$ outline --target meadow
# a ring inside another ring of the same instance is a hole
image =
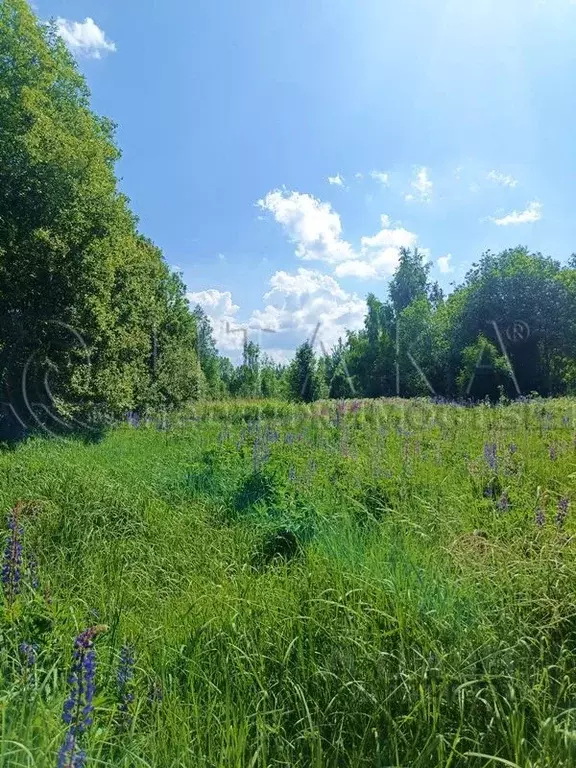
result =
[[[0,767],[72,766],[188,768],[357,767],[432,768],[570,768],[576,761],[576,401],[562,398],[470,407],[390,399],[292,405],[272,402],[206,402],[176,416],[144,420],[133,418],[93,440],[39,436],[0,452],[0,504],[3,515],[3,598],[0,625]]]

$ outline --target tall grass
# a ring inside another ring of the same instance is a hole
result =
[[[272,403],[210,404],[156,425],[154,420],[113,430],[99,443],[36,438],[0,455],[0,505],[6,514],[20,501],[34,502],[23,526],[23,562],[37,561],[38,587],[24,573],[21,591],[13,601],[5,596],[0,623],[0,766],[54,766],[67,728],[61,719],[75,636],[94,624],[108,627],[94,642],[97,659],[94,722],[86,734],[87,765],[162,768],[313,766],[442,768],[504,766],[567,768],[576,765],[576,484],[575,401],[563,400],[474,408],[401,401],[285,406]],[[133,648],[135,665],[127,718],[117,677],[124,648]],[[38,646],[33,665],[21,650],[22,643]],[[557,517],[559,503],[569,504],[566,518]],[[496,444],[495,463],[484,448]]]

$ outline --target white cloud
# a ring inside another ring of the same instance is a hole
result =
[[[345,337],[345,329],[357,329],[362,326],[366,307],[365,302],[356,295],[345,292],[335,279],[314,270],[299,268],[296,273],[277,271],[270,280],[270,290],[263,296],[267,303],[263,310],[256,310],[250,319],[249,326],[254,329],[267,329],[266,342],[275,350],[292,350],[307,339],[311,339],[319,325],[316,341],[324,344],[327,350],[336,343],[339,337]]]
[[[296,243],[296,255],[304,260],[319,260],[331,264],[337,277],[347,277],[383,279],[392,275],[398,263],[400,247],[413,248],[417,243],[417,235],[400,226],[393,225],[389,217],[385,215],[381,216],[381,229],[374,235],[360,237],[360,247],[356,249],[341,237],[342,228],[339,215],[330,206],[307,194],[275,190],[257,203],[260,207],[271,212],[284,229],[292,242]]]
[[[209,289],[204,291],[194,292],[188,292],[186,296],[192,308],[199,305],[203,308],[211,323],[218,348],[223,351],[238,350],[242,348],[244,334],[236,331],[240,326],[236,317],[239,306],[233,303],[231,292],[227,291],[222,292],[216,289]]]
[[[526,209],[519,212],[515,210],[508,214],[500,218],[491,218],[491,221],[498,226],[504,226],[536,222],[542,218],[542,204],[534,200],[533,202],[529,203]]]
[[[399,261],[399,251],[400,247],[411,248],[417,244],[417,236],[400,226],[394,226],[387,215],[381,216],[381,228],[375,235],[360,237],[360,249],[355,249],[341,237],[342,228],[340,218],[328,203],[323,203],[310,195],[294,192],[276,190],[267,194],[258,204],[262,208],[269,211],[283,227],[291,241],[296,244],[296,255],[304,260],[318,260],[332,264],[337,277],[347,277],[383,279],[392,275]]]
[[[518,182],[516,179],[509,175],[504,174],[495,170],[491,170],[487,175],[487,179],[492,181],[502,186],[513,188],[517,186]]]
[[[355,175],[354,175],[357,180],[362,180],[364,176],[362,172],[356,172]]]
[[[377,271],[376,266],[368,262],[360,260],[351,260],[338,265],[335,271],[336,275],[341,278],[352,277],[362,279],[375,279],[377,276]]]
[[[67,20],[63,18],[57,18],[56,23],[57,32],[72,51],[90,58],[99,59],[103,52],[116,52],[116,45],[111,41],[107,40],[104,31],[99,28],[92,18],[88,17],[82,22],[76,22]]]
[[[444,256],[437,258],[437,264],[440,272],[444,274],[448,273],[452,271],[452,267],[450,266],[450,262],[453,256],[449,253]]]
[[[344,178],[340,176],[339,172],[336,176],[329,176],[328,179],[328,183],[332,185],[343,186],[344,186]]]
[[[233,303],[231,292],[214,289],[188,293],[187,297],[192,307],[200,303],[210,320],[217,345],[222,354],[226,354],[236,361],[240,360],[242,347],[245,337],[259,344],[264,352],[280,362],[287,362],[298,345],[313,337],[317,328],[316,345],[319,352],[321,343],[329,350],[340,337],[344,338],[347,329],[357,329],[362,327],[366,308],[365,302],[355,294],[346,292],[335,279],[316,270],[299,268],[295,274],[279,270],[270,278],[269,289],[263,296],[264,309],[256,309],[245,323],[238,318],[239,307]]]
[[[375,235],[361,237],[361,247],[358,259],[348,261],[338,264],[335,269],[335,274],[339,277],[354,277],[362,279],[385,279],[393,274],[398,264],[400,248],[412,248],[417,244],[417,235],[402,227],[394,226],[387,215],[381,215],[381,229]]]
[[[276,221],[282,225],[290,240],[296,244],[296,255],[303,260],[318,260],[333,264],[357,258],[351,245],[341,237],[342,227],[339,215],[334,211],[329,203],[324,203],[310,195],[282,190],[273,190],[257,203],[259,207],[272,213]]]
[[[374,170],[370,174],[371,178],[372,178],[380,183],[384,186],[389,186],[389,173],[380,171]]]
[[[390,218],[385,214],[381,216],[381,230],[373,236],[362,236],[361,243],[363,252],[372,252],[388,247],[412,247],[416,244],[417,236],[404,228],[400,227],[393,227]]]
[[[430,202],[433,187],[433,183],[430,179],[428,169],[423,166],[416,169],[414,176],[411,182],[411,186],[414,191],[405,195],[405,200],[409,202],[414,201],[425,203]]]

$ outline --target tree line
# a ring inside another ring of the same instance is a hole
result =
[[[259,347],[250,341],[245,345],[242,366],[221,369],[226,391],[233,395],[277,397],[307,401],[323,398],[432,396],[451,399],[513,398],[533,394],[555,396],[576,393],[576,254],[565,265],[522,246],[496,254],[486,253],[471,267],[463,283],[445,296],[437,283],[429,280],[430,265],[417,250],[401,249],[398,267],[388,286],[388,295],[384,301],[371,294],[367,298],[367,310],[362,330],[348,332],[328,354],[317,355],[310,341],[300,345],[291,364],[283,367],[260,355]]]
[[[447,297],[429,278],[429,267],[417,251],[403,250],[385,301],[369,294],[364,328],[348,332],[328,355],[318,356],[309,342],[302,345],[289,365],[277,365],[252,342],[246,342],[240,366],[218,354],[209,320],[200,307],[190,309],[183,280],[168,267],[159,248],[142,234],[114,172],[119,156],[113,123],[91,111],[87,84],[53,24],[40,23],[25,0],[0,0],[0,381],[2,388],[0,430],[17,430],[45,417],[82,422],[88,414],[175,408],[202,397],[278,397],[310,401],[322,397],[366,397],[432,394],[472,398],[537,391],[544,396],[576,391],[576,257],[565,265],[520,247],[497,255],[485,254],[459,287]]]

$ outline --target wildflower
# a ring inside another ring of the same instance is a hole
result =
[[[515,443],[511,443],[513,444],[510,444],[509,449],[510,454],[513,455],[517,452],[518,448],[516,444]]]
[[[122,715],[122,719],[124,727],[129,727],[131,723],[130,706],[134,700],[134,696],[131,687],[134,671],[134,656],[133,647],[126,645],[121,648],[120,659],[117,674],[117,682],[120,701],[120,711]]]
[[[549,448],[549,456],[551,460],[556,460],[557,456],[557,452],[556,447],[553,443]]]
[[[509,510],[510,504],[508,496],[506,492],[503,492],[498,502],[498,507],[500,511],[505,512]]]
[[[564,497],[559,500],[558,504],[557,511],[555,518],[555,522],[558,527],[562,527],[568,514],[569,502],[568,497]]]
[[[484,446],[484,457],[489,466],[493,471],[497,471],[497,447],[495,443],[486,443]]]
[[[535,521],[538,527],[541,528],[544,526],[545,522],[545,515],[544,510],[540,507],[539,506],[536,512]]]
[[[38,646],[35,644],[31,644],[24,642],[19,645],[19,650],[27,666],[31,667],[35,665],[37,658]]]
[[[57,768],[84,768],[86,756],[84,751],[78,748],[78,740],[92,724],[93,700],[95,688],[96,657],[94,647],[94,640],[106,627],[99,625],[87,629],[76,637],[71,671],[68,681],[70,688],[69,696],[64,704],[62,718],[68,729],[65,739],[58,756]]]
[[[22,552],[22,545],[23,527],[20,521],[20,516],[21,506],[17,504],[8,517],[8,527],[10,531],[4,554],[4,562],[2,570],[2,581],[5,593],[11,603],[20,591],[21,584]]]
[[[289,473],[288,473],[290,482],[291,481],[294,482],[296,478],[296,473],[294,467],[291,466],[289,469]]]

